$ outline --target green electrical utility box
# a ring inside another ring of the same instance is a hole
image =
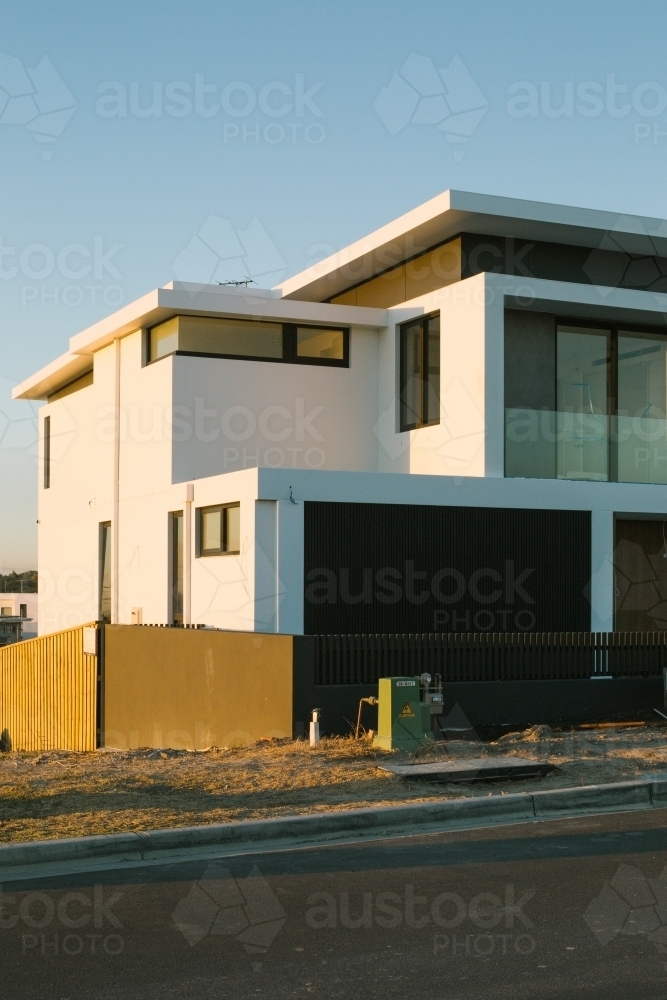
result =
[[[418,677],[391,677],[379,679],[378,731],[373,741],[373,746],[384,749],[414,749],[433,738],[430,729],[430,705],[422,702],[420,698],[420,683]]]

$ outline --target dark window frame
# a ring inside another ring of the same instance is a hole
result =
[[[554,349],[557,353],[558,333],[559,327],[575,327],[584,330],[609,332],[609,352],[607,386],[607,411],[605,415],[609,421],[609,429],[607,451],[608,482],[622,482],[618,478],[618,456],[615,419],[618,415],[618,396],[619,386],[618,363],[618,336],[623,332],[652,335],[663,338],[667,343],[667,328],[645,324],[614,320],[594,320],[590,318],[583,320],[575,320],[555,315],[555,334]],[[555,393],[557,393],[558,370],[556,357],[555,374],[556,385]]]
[[[240,548],[232,550],[227,548],[228,540],[228,520],[224,512],[232,508],[240,508],[240,501],[203,506],[196,509],[196,558],[205,557],[235,555],[240,555]],[[221,547],[214,549],[203,549],[203,514],[219,511],[221,520],[220,529]]]
[[[585,330],[604,332],[609,334],[609,363],[607,383],[607,411],[605,415],[610,421],[607,461],[608,475],[606,482],[614,483],[621,482],[618,478],[618,458],[612,420],[618,416],[618,336],[620,332],[655,335],[667,339],[667,326],[638,323],[610,318],[580,318],[576,316],[563,316],[556,313],[549,313],[554,322],[553,334],[554,370],[553,394],[554,410],[556,412],[558,384],[558,366],[557,359],[559,327],[579,328]],[[504,478],[516,478],[507,475],[507,443],[504,438],[503,459]],[[507,415],[504,411],[503,421],[507,421]]]
[[[112,521],[99,522],[99,561],[98,584],[98,616],[100,620],[110,625],[113,599],[112,591],[113,585],[111,578],[112,540]],[[104,584],[106,566],[107,546],[109,562],[109,610],[107,615],[103,611],[104,601]]]
[[[183,626],[184,600],[184,555],[185,545],[184,530],[185,524],[183,510],[169,512],[170,554],[170,602],[169,613],[171,624]],[[181,570],[179,575],[179,560]],[[180,530],[180,545],[179,542],[179,528]]]
[[[428,325],[431,320],[440,319],[440,311],[417,317],[399,326],[399,425],[400,433],[440,424],[440,414],[434,419],[427,419],[429,362],[428,349]],[[407,330],[418,325],[420,326],[421,334],[421,365],[419,414],[416,420],[412,419],[412,414],[408,420],[408,405],[406,397],[408,384],[407,371]],[[440,398],[440,357],[438,357],[438,401]],[[440,333],[437,341],[440,347]]]
[[[51,417],[48,415],[44,417],[43,426],[43,489],[49,489],[51,484]]]
[[[259,355],[249,355],[175,350],[158,358],[151,358],[151,332],[160,323],[145,329],[144,344],[144,367],[163,360],[167,357],[181,356],[188,357],[199,357],[284,364],[314,365],[328,367],[349,368],[350,327],[341,325],[284,322],[276,321],[282,328],[282,348],[283,356],[279,358]],[[343,333],[343,359],[338,359],[302,357],[297,354],[297,327],[318,330],[329,330]],[[242,323],[245,317],[217,316],[201,316],[207,319],[237,319]],[[256,324],[264,321],[247,320]]]

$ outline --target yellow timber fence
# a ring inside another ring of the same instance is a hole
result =
[[[80,751],[95,750],[97,743],[98,667],[98,630],[95,622],[0,648],[0,737],[3,749],[34,751],[54,749],[66,749]]]

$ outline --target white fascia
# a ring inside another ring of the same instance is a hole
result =
[[[320,300],[329,298],[460,234],[466,233],[551,242],[587,247],[613,249],[641,255],[667,256],[667,221],[663,220],[583,208],[453,190],[448,190],[278,285],[275,290],[285,297]]]
[[[93,353],[127,335],[165,320],[176,314],[215,315],[281,322],[338,324],[371,328],[384,328],[387,322],[387,310],[282,299],[269,290],[240,289],[214,285],[196,285],[173,282],[167,287],[156,289],[71,338],[68,352],[38,371],[13,389],[12,396],[16,399],[44,399],[57,388],[90,368]]]
[[[390,473],[344,472],[324,470],[295,470],[261,468],[255,471],[257,475],[257,498],[289,502],[290,490],[297,505],[307,501],[357,503],[388,503],[445,506],[582,510],[608,510],[625,514],[663,514],[667,512],[667,489],[664,485],[562,480],[546,480],[490,477],[461,477]],[[231,472],[228,476],[244,474]]]

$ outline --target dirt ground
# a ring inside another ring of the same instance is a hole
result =
[[[452,741],[433,744],[412,754],[374,750],[367,739],[329,738],[313,749],[304,741],[271,741],[240,749],[211,749],[199,752],[171,750],[101,750],[89,753],[57,751],[34,753],[11,752],[0,754],[0,842],[11,842],[173,827],[361,807],[629,780],[648,773],[667,772],[667,723],[554,731],[544,726],[506,735],[494,741]],[[485,756],[515,755],[552,762],[558,769],[544,778],[461,784],[447,784],[399,778],[378,768],[385,761],[448,760]]]

